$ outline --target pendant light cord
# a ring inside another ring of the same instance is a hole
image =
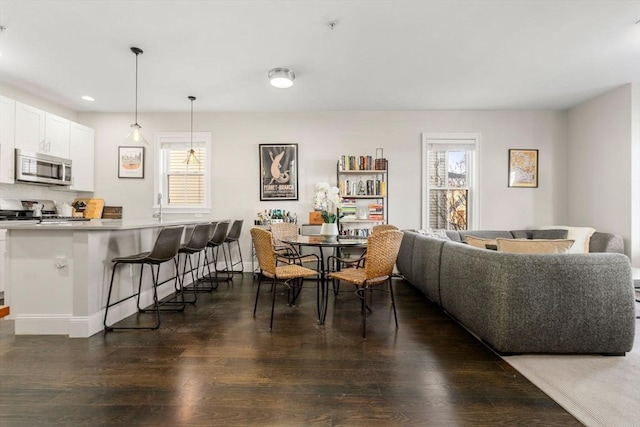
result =
[[[137,125],[138,121],[137,119],[138,107],[138,57],[139,53],[135,52],[136,56],[136,61],[135,82],[135,122]]]
[[[139,126],[138,123],[138,56],[143,53],[143,50],[137,47],[131,47],[130,50],[134,53],[136,57],[135,74],[135,124]]]

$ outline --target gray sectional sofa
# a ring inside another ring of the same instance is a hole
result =
[[[635,331],[635,310],[630,260],[622,253],[624,247],[621,236],[597,232],[591,237],[588,254],[517,254],[481,249],[462,243],[465,235],[487,238],[522,236],[522,232],[486,231],[446,232],[450,240],[427,236],[405,229],[396,267],[407,281],[416,287],[479,338],[500,354],[527,353],[581,353],[624,354],[632,349]]]

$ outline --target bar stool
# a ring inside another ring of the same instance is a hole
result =
[[[243,273],[244,269],[242,255],[240,246],[239,241],[243,224],[243,220],[234,220],[234,221],[229,231],[227,236],[224,241],[227,247],[229,256],[229,261],[231,262],[230,271],[233,273]],[[239,256],[239,260],[233,263],[232,250],[232,243],[236,243],[238,251]],[[239,264],[240,266],[240,270],[235,270],[234,267]]]
[[[204,263],[209,274],[204,275],[204,266],[203,269],[203,275],[200,281],[203,282],[209,282],[211,286],[203,288],[198,288],[198,290],[206,291],[210,291],[217,289],[219,280],[228,281],[233,279],[232,274],[229,270],[229,266],[224,247],[222,251],[225,264],[225,269],[218,269],[218,262],[219,250],[225,240],[229,226],[229,220],[218,222],[214,230],[207,243],[207,247],[205,250],[205,254]],[[219,278],[219,276],[220,272],[226,272],[226,277]],[[214,270],[212,274],[210,266],[213,262]],[[211,258],[208,254],[210,248]]]
[[[197,301],[197,290],[199,279],[198,273],[199,269],[202,252],[206,249],[211,231],[211,223],[205,223],[203,224],[197,224],[193,229],[188,242],[180,246],[178,253],[178,264],[179,266],[180,254],[185,254],[182,275],[182,280],[178,282],[181,284],[180,289],[176,289],[177,292],[181,292],[188,287],[184,285],[185,276],[187,272],[187,260],[189,263],[189,272],[191,273],[192,283],[191,283],[194,295],[193,301],[187,301],[193,304]],[[193,267],[192,256],[197,254],[196,268]]]
[[[184,226],[172,226],[161,229],[158,235],[151,251],[128,256],[112,258],[113,264],[112,273],[105,310],[105,314],[103,323],[105,332],[121,329],[157,329],[160,325],[160,306],[162,305],[158,299],[157,291],[160,265],[173,259],[176,270],[176,274],[174,280],[178,280],[178,268],[176,256],[180,247]],[[152,311],[156,313],[156,324],[150,327],[146,326],[116,327],[107,325],[107,319],[109,308],[136,296],[138,312],[141,313]],[[111,303],[111,297],[115,273],[118,266],[128,264],[140,264],[141,266],[139,285],[137,293]],[[145,310],[140,307],[140,297],[144,265],[149,265],[151,272],[152,279],[153,303],[154,308],[150,310]],[[165,311],[179,311],[184,309],[184,297],[182,294],[182,307],[177,309],[167,310]],[[153,265],[157,267],[155,272]]]

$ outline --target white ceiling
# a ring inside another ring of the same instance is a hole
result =
[[[0,24],[7,28],[0,36],[0,82],[38,95],[76,111],[125,112],[134,110],[135,78],[135,55],[129,50],[132,45],[145,50],[139,58],[139,111],[189,111],[188,95],[196,95],[195,111],[373,110],[478,109],[564,109],[623,84],[640,80],[640,0],[501,0],[448,0],[444,1],[374,0],[236,0],[232,1],[68,0],[0,0]],[[275,89],[268,84],[267,72],[273,67],[290,67],[298,76],[292,89]],[[80,100],[81,94],[95,97],[94,104]],[[338,22],[332,30],[327,23]]]

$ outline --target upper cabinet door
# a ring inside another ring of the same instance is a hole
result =
[[[65,158],[69,158],[70,121],[61,117],[46,112],[45,139],[45,152],[50,155]]]
[[[14,159],[15,137],[15,101],[6,97],[0,96],[0,183],[14,183]]]
[[[39,152],[46,153],[45,134],[45,119],[46,113],[41,110],[16,101],[15,108],[15,148],[30,152]]]
[[[72,182],[70,190],[94,192],[94,172],[95,168],[94,157],[94,130],[88,127],[72,122],[70,126],[70,154],[72,162]]]

